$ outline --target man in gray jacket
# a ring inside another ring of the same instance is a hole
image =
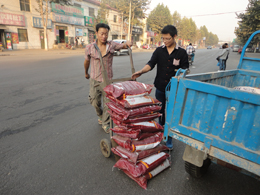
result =
[[[219,71],[227,70],[226,69],[226,62],[228,58],[229,52],[228,44],[226,43],[222,46],[223,50],[222,52],[217,58],[220,64]]]

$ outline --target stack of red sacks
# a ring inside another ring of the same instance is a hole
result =
[[[149,95],[152,91],[153,85],[144,84],[134,81],[126,81],[120,83],[112,84],[105,87],[104,90],[111,101],[107,105],[110,110],[108,111],[112,119],[117,126],[111,129],[116,134],[111,138],[119,145],[111,149],[113,153],[121,157],[114,166],[122,170],[131,178],[139,184],[142,188],[147,189],[147,180],[150,179],[162,171],[170,166],[169,155],[163,151],[170,150],[165,146],[160,144],[163,138],[163,132],[162,134],[163,127],[153,120],[160,116],[159,110],[161,109],[160,102]]]

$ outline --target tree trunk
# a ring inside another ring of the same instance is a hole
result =
[[[48,14],[49,0],[46,0],[46,10],[45,8],[46,14],[45,12],[46,16],[46,20],[44,22],[44,39],[45,45],[45,49],[47,52],[49,48],[48,47],[48,43],[47,30],[48,18]]]
[[[48,45],[47,32],[47,28],[48,27],[44,26],[44,40],[45,46],[45,50],[48,51]]]

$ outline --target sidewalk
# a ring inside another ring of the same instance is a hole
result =
[[[46,51],[43,49],[32,49],[14,50],[5,50],[2,52],[0,52],[0,56],[13,56],[30,55],[44,55],[49,54],[47,55],[64,54],[78,54],[83,55],[85,50],[82,48],[78,48],[74,50],[68,49],[51,49],[47,51]],[[137,52],[141,52],[152,51],[154,50],[148,50],[137,48],[136,48],[132,50],[133,53]]]

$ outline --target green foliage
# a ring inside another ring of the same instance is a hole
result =
[[[159,34],[160,34],[164,26],[168,25],[172,25],[173,23],[173,19],[171,15],[170,11],[167,6],[165,6],[162,4],[158,4],[156,8],[152,10],[148,17],[147,22],[149,26],[152,30],[153,31]]]
[[[258,0],[249,0],[249,2],[245,13],[243,13],[237,14],[237,18],[241,20],[238,23],[239,27],[235,28],[235,33],[237,37],[237,42],[242,43],[240,44],[245,44],[248,39],[253,32],[260,29],[260,1]]]
[[[143,19],[141,18],[145,17],[145,13],[148,9],[149,3],[150,5],[150,0],[113,0],[109,0],[109,5],[117,9],[121,12],[123,13],[123,20],[127,20],[129,21],[130,2],[131,1],[131,27],[130,34],[131,34],[133,26],[135,25],[140,26],[142,25],[141,21],[138,19]]]
[[[94,26],[96,26],[96,24],[100,23],[104,23],[108,24],[107,19],[109,15],[109,11],[107,7],[108,3],[108,0],[101,0],[100,9],[99,7],[98,13],[94,20]]]

